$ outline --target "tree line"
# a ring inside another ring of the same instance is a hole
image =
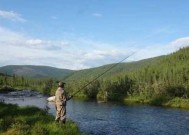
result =
[[[13,75],[13,76],[8,75],[0,73],[0,92],[7,92],[15,90],[20,90],[27,89],[39,91],[41,93],[47,95],[51,95],[55,91],[57,83],[57,81],[53,79],[49,78],[43,78],[37,79],[26,77]]]
[[[155,63],[144,66],[135,70],[131,70],[130,72],[123,70],[123,72],[119,72],[116,74],[105,76],[95,81],[83,89],[76,96],[80,97],[97,99],[110,100],[117,100],[122,101],[128,98],[138,98],[142,100],[150,100],[158,98],[156,97],[161,97],[172,98],[177,97],[187,99],[189,98],[189,67],[188,69],[189,61],[189,47],[181,49],[178,51],[166,56],[162,56],[161,59],[156,59]],[[54,95],[54,93],[57,88],[57,80],[49,78],[36,79],[16,76],[17,75],[9,76],[4,74],[0,74],[0,91],[7,89],[13,88],[18,89],[26,89],[26,88],[39,91],[40,92],[47,95]],[[93,76],[81,77],[81,79],[71,80],[63,80],[67,82],[66,86],[66,90],[71,94],[75,92],[80,89],[97,76]],[[99,72],[94,73],[98,76]]]
[[[143,68],[139,69],[135,71],[127,72],[126,71],[121,73],[115,74],[113,76],[109,75],[110,76],[102,78],[97,80],[81,91],[78,96],[89,98],[95,98],[111,100],[123,100],[128,97],[139,97],[144,100],[151,99],[158,97],[165,97],[172,98],[170,97],[189,98],[189,67],[188,69],[189,61],[189,47],[180,49],[180,50],[169,55],[165,56],[157,61],[156,60],[156,64],[149,65]],[[81,88],[95,77],[82,78],[81,80],[73,81],[69,81],[67,87],[70,92],[73,92]]]

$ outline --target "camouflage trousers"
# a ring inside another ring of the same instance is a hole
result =
[[[55,121],[59,122],[60,123],[64,123],[65,125],[66,119],[66,106],[59,105],[55,105],[56,109],[56,116]]]

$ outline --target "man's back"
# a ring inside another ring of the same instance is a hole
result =
[[[58,105],[62,105],[66,100],[65,92],[64,92],[63,88],[59,87],[56,91],[55,96],[55,104]]]

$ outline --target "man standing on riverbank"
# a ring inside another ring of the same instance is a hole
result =
[[[58,87],[58,88],[55,93],[55,100],[56,116],[55,121],[56,121],[60,123],[64,123],[65,125],[66,119],[66,101],[70,100],[72,97],[72,96],[67,97],[66,93],[64,89],[65,83],[63,82],[59,82]]]

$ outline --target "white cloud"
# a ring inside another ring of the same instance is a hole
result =
[[[21,34],[2,27],[0,27],[0,34],[1,36],[0,41],[0,45],[1,49],[0,50],[1,57],[0,58],[0,66],[16,64],[19,65],[45,65],[57,67],[61,68],[74,69],[79,69],[95,67],[107,64],[114,63],[118,62],[133,52],[136,51],[136,52],[133,56],[129,57],[126,61],[134,61],[166,54],[170,53],[177,50],[177,47],[182,47],[188,45],[189,37],[181,38],[166,44],[158,44],[145,47],[142,49],[135,47],[130,47],[126,44],[120,46],[120,44],[112,44],[101,42],[96,41],[84,38],[78,38],[63,40],[46,40],[38,38],[30,37],[26,35]]]
[[[131,61],[140,60],[148,58],[156,57],[162,55],[166,55],[176,51],[180,49],[181,48],[189,46],[189,37],[182,37],[184,38],[179,38],[175,40],[165,44],[158,44],[145,47],[142,49],[137,49],[136,47],[135,51],[136,49],[136,54],[130,58],[128,59]]]
[[[0,35],[4,35],[3,36],[0,40],[0,48],[1,46],[0,53],[1,54],[0,61],[0,66],[16,64],[22,65],[20,64],[41,65],[46,65],[63,68],[76,69],[87,68],[88,66],[83,65],[84,58],[83,60],[83,55],[84,51],[77,49],[77,44],[76,46],[73,42],[69,44],[69,41],[62,40],[60,41],[54,41],[44,40],[36,38],[32,38],[10,30],[2,27],[0,27]],[[72,44],[74,45],[69,45]]]
[[[95,50],[91,51],[85,54],[84,56],[86,59],[93,60],[99,60],[103,59],[109,55],[110,54],[106,51],[98,50]]]
[[[21,34],[10,30],[0,26],[0,32],[1,38],[0,39],[1,43],[3,41],[10,41],[19,40],[23,40],[23,35]]]
[[[189,46],[189,37],[184,37],[182,38],[176,39],[175,41],[171,42],[170,46],[174,48],[172,49],[176,49],[176,50],[181,48],[184,47]]]
[[[148,46],[141,49],[137,48],[139,49],[136,48],[134,55],[128,58],[128,61],[136,61],[149,58],[156,57],[161,55],[165,55],[171,53],[171,51],[167,45],[157,45],[159,44],[156,45]]]
[[[99,13],[93,13],[92,15],[95,17],[102,17],[103,15]]]
[[[60,45],[64,47],[69,47],[70,45],[71,44],[67,41],[62,40],[61,42],[60,40]]]
[[[25,19],[21,17],[21,15],[15,12],[11,11],[6,11],[0,10],[0,17],[13,21],[25,22],[26,20]]]
[[[107,48],[108,44],[100,43],[90,40],[85,40],[80,38],[67,41],[66,40],[54,41],[48,41],[36,38],[32,38],[0,27],[0,35],[5,33],[3,40],[0,40],[0,46],[2,49],[0,50],[1,56],[0,61],[0,65],[19,64],[31,64],[38,65],[36,64],[53,66],[62,68],[77,69],[89,68],[95,66],[100,66],[104,64],[114,63],[119,57],[123,55],[120,51],[111,46],[111,45]]]
[[[43,44],[43,41],[39,39],[28,39],[30,40],[26,40],[26,44],[31,45],[39,45]]]

